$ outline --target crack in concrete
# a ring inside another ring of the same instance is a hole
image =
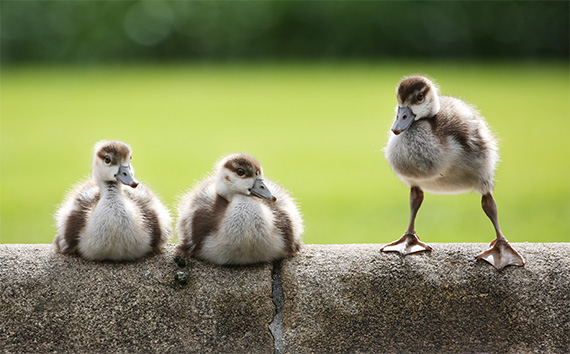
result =
[[[272,275],[271,273],[272,281],[272,297],[275,308],[275,316],[269,326],[269,329],[274,339],[274,354],[283,354],[283,311],[285,299],[282,286],[281,271],[281,261],[275,261],[273,264]]]

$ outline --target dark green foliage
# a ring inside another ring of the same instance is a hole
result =
[[[369,2],[352,1],[272,2],[246,1],[230,2],[146,1],[1,1],[2,63],[38,62],[92,62],[186,60],[312,59],[363,59],[415,57],[478,58],[500,57],[508,58],[569,57],[569,2],[445,2],[393,2],[389,1]]]

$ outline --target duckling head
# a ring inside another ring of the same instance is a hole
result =
[[[132,152],[130,146],[120,141],[102,141],[95,144],[94,152],[95,150],[92,168],[93,177],[98,183],[115,182],[120,182],[133,188],[137,187],[139,183],[134,177],[134,169],[131,164]]]
[[[271,193],[263,181],[263,170],[261,165],[254,157],[244,154],[234,154],[226,157],[219,162],[216,177],[216,192],[230,202],[235,195],[253,196],[264,199],[275,201],[277,200]]]
[[[397,98],[398,102],[396,118],[391,130],[394,134],[398,135],[407,129],[416,121],[420,119],[433,117],[439,112],[440,106],[438,91],[437,87],[427,78],[420,76],[411,76],[403,79],[399,84],[397,90]]]

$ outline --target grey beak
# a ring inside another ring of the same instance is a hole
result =
[[[137,187],[139,183],[134,177],[131,171],[131,169],[130,165],[126,165],[128,166],[121,166],[120,165],[118,173],[114,176],[116,177],[118,181],[133,188]]]
[[[396,120],[393,125],[391,131],[396,135],[401,133],[410,127],[416,117],[408,106],[404,107],[398,107],[398,110]]]
[[[261,179],[257,178],[258,179],[255,179],[253,187],[249,190],[252,194],[260,198],[267,199],[269,199],[273,201],[276,201],[276,199],[265,185]]]

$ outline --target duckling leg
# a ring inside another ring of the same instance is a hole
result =
[[[403,256],[413,253],[433,250],[430,246],[420,241],[418,236],[415,231],[415,220],[418,211],[423,201],[424,195],[422,190],[418,187],[412,187],[410,193],[410,206],[411,214],[408,227],[403,236],[398,240],[387,245],[382,248],[382,252],[398,252]]]
[[[512,248],[501,230],[498,221],[497,206],[490,192],[482,196],[482,206],[484,211],[491,221],[496,231],[496,239],[491,244],[491,248],[483,252],[477,256],[477,260],[481,259],[488,262],[500,271],[507,266],[511,265],[518,266],[524,266],[524,260],[517,251]]]

